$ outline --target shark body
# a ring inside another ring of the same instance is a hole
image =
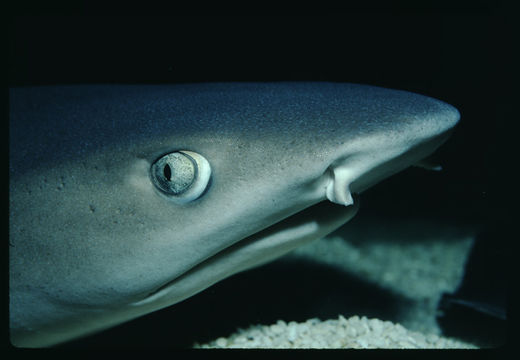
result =
[[[9,190],[10,332],[13,345],[25,347],[49,346],[110,327],[180,301],[237,272],[265,263],[308,241],[325,236],[349,220],[358,211],[355,196],[377,182],[413,164],[431,153],[446,140],[460,116],[456,109],[441,101],[412,93],[361,85],[333,83],[219,83],[211,84],[136,86],[132,85],[99,85],[16,88],[10,90],[10,179]]]

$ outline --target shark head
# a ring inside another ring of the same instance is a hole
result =
[[[389,176],[421,160],[443,143],[460,117],[456,109],[440,101],[408,92],[359,85],[332,83],[243,83],[159,86],[71,86],[10,89],[10,326],[13,345],[34,347],[53,345],[106,328],[180,301],[237,272],[265,263],[308,241],[325,236],[349,220],[357,211],[356,195]]]

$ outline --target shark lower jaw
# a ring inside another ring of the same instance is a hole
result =
[[[307,208],[250,236],[236,242],[232,245],[198,264],[185,273],[163,285],[141,300],[130,305],[146,308],[151,307],[158,309],[179,302],[236,273],[261,265],[277,258],[297,247],[310,241],[324,237],[350,220],[357,212],[360,204],[354,196],[355,202],[349,206],[337,205],[326,200]]]

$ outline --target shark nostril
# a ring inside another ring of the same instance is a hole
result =
[[[351,206],[354,202],[350,190],[350,186],[352,182],[356,177],[355,173],[350,167],[345,165],[341,166],[337,165],[328,169],[330,179],[327,185],[325,192],[326,196],[331,202],[342,205],[347,206]]]

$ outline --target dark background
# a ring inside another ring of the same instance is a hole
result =
[[[8,86],[90,83],[163,83],[224,81],[336,81],[362,83],[417,92],[446,101],[459,109],[461,120],[452,138],[437,152],[435,160],[443,165],[443,173],[430,173],[413,169],[391,178],[364,194],[362,211],[395,216],[431,216],[448,223],[478,225],[486,235],[487,266],[507,263],[508,234],[500,232],[510,217],[508,210],[510,171],[518,161],[506,159],[513,153],[506,139],[516,126],[512,110],[512,90],[513,40],[512,11],[506,3],[477,1],[465,6],[400,6],[317,9],[280,12],[276,15],[261,9],[233,13],[204,7],[197,12],[164,11],[165,15],[182,14],[178,16],[137,16],[140,11],[113,11],[121,15],[99,16],[87,6],[73,6],[65,11],[14,9],[8,21]],[[175,306],[126,325],[85,340],[83,345],[104,344],[158,344],[185,347],[195,338],[218,336],[234,331],[236,311],[246,301],[257,301],[252,307],[262,307],[261,293],[269,291],[269,284],[260,280],[266,273],[258,277],[258,294],[245,286],[255,281],[252,277],[237,283],[226,283]],[[262,309],[255,309],[254,321],[267,323],[280,317],[277,312],[260,315]],[[280,289],[300,274],[297,270],[285,269]],[[166,322],[182,329],[177,335],[160,331]],[[248,299],[231,301],[238,293],[249,292]],[[270,304],[287,312],[292,305],[283,306],[279,302]],[[491,279],[504,278],[506,269],[502,268]],[[275,279],[281,273],[271,270]],[[295,286],[306,287],[300,281]]]

